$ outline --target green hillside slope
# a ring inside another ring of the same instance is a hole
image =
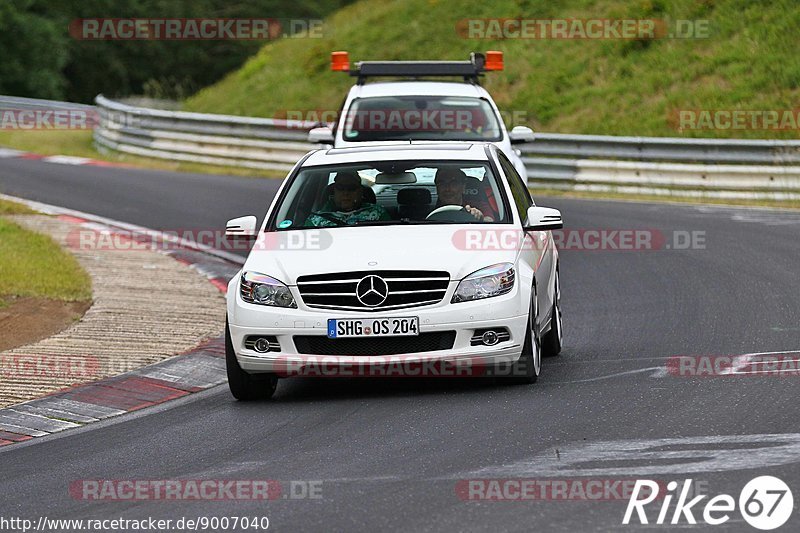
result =
[[[698,129],[679,131],[673,114],[675,110],[790,110],[800,107],[800,5],[793,0],[754,3],[747,0],[603,1],[496,0],[491,2],[419,0],[365,0],[341,9],[326,21],[323,37],[286,39],[267,44],[239,70],[184,102],[187,110],[281,118],[289,111],[337,109],[353,80],[346,75],[329,71],[329,53],[333,50],[349,50],[351,61],[362,59],[465,59],[469,51],[502,50],[505,54],[505,72],[488,74],[484,83],[504,111],[514,113],[539,131],[635,135],[778,138],[797,137],[800,130],[788,123],[788,129]],[[457,30],[466,20],[490,18],[581,19],[667,19],[672,29],[676,20],[707,20],[711,36],[701,39],[587,40],[565,39],[467,39]]]

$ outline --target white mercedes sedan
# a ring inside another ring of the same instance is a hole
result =
[[[225,231],[229,239],[250,239],[254,245],[241,271],[230,281],[227,294],[226,359],[230,392],[241,401],[273,396],[279,378],[293,376],[491,376],[514,383],[534,383],[540,375],[542,356],[561,352],[562,334],[558,254],[550,231],[563,227],[560,211],[535,205],[525,182],[504,153],[491,143],[432,144],[411,142],[407,144],[312,151],[303,158],[284,180],[260,227],[254,215],[230,220]]]

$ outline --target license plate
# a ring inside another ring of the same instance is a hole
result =
[[[399,336],[415,336],[419,334],[418,317],[398,317],[394,318],[354,319],[328,319],[327,337],[332,338]]]

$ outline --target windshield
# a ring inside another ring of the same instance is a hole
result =
[[[360,164],[303,168],[295,177],[276,209],[270,230],[283,230],[322,227],[411,224],[438,224],[471,223],[477,224],[508,223],[510,219],[504,194],[488,162],[460,162],[385,161]]]
[[[354,99],[346,115],[340,119],[344,141],[351,142],[401,140],[457,140],[498,141],[502,139],[501,129],[496,116],[491,106],[485,99],[471,97],[433,96],[386,96]]]

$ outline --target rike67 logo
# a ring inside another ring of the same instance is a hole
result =
[[[708,495],[697,495],[690,500],[692,480],[687,478],[682,485],[675,481],[669,482],[666,486],[666,494],[659,494],[663,484],[650,480],[637,480],[624,515],[622,523],[627,526],[635,516],[639,524],[650,524],[645,507],[658,500],[661,507],[654,523],[659,525],[698,524],[694,512],[701,513],[701,519],[706,524],[714,526],[724,524],[730,520],[737,507],[737,503],[732,495],[722,494],[712,497],[702,507],[701,503]],[[785,524],[791,516],[794,506],[793,496],[789,487],[781,479],[771,476],[760,476],[749,481],[740,492],[738,499],[738,510],[745,522],[758,530],[773,530]],[[670,513],[671,501],[677,496],[676,504]],[[671,513],[671,520],[667,521]]]

